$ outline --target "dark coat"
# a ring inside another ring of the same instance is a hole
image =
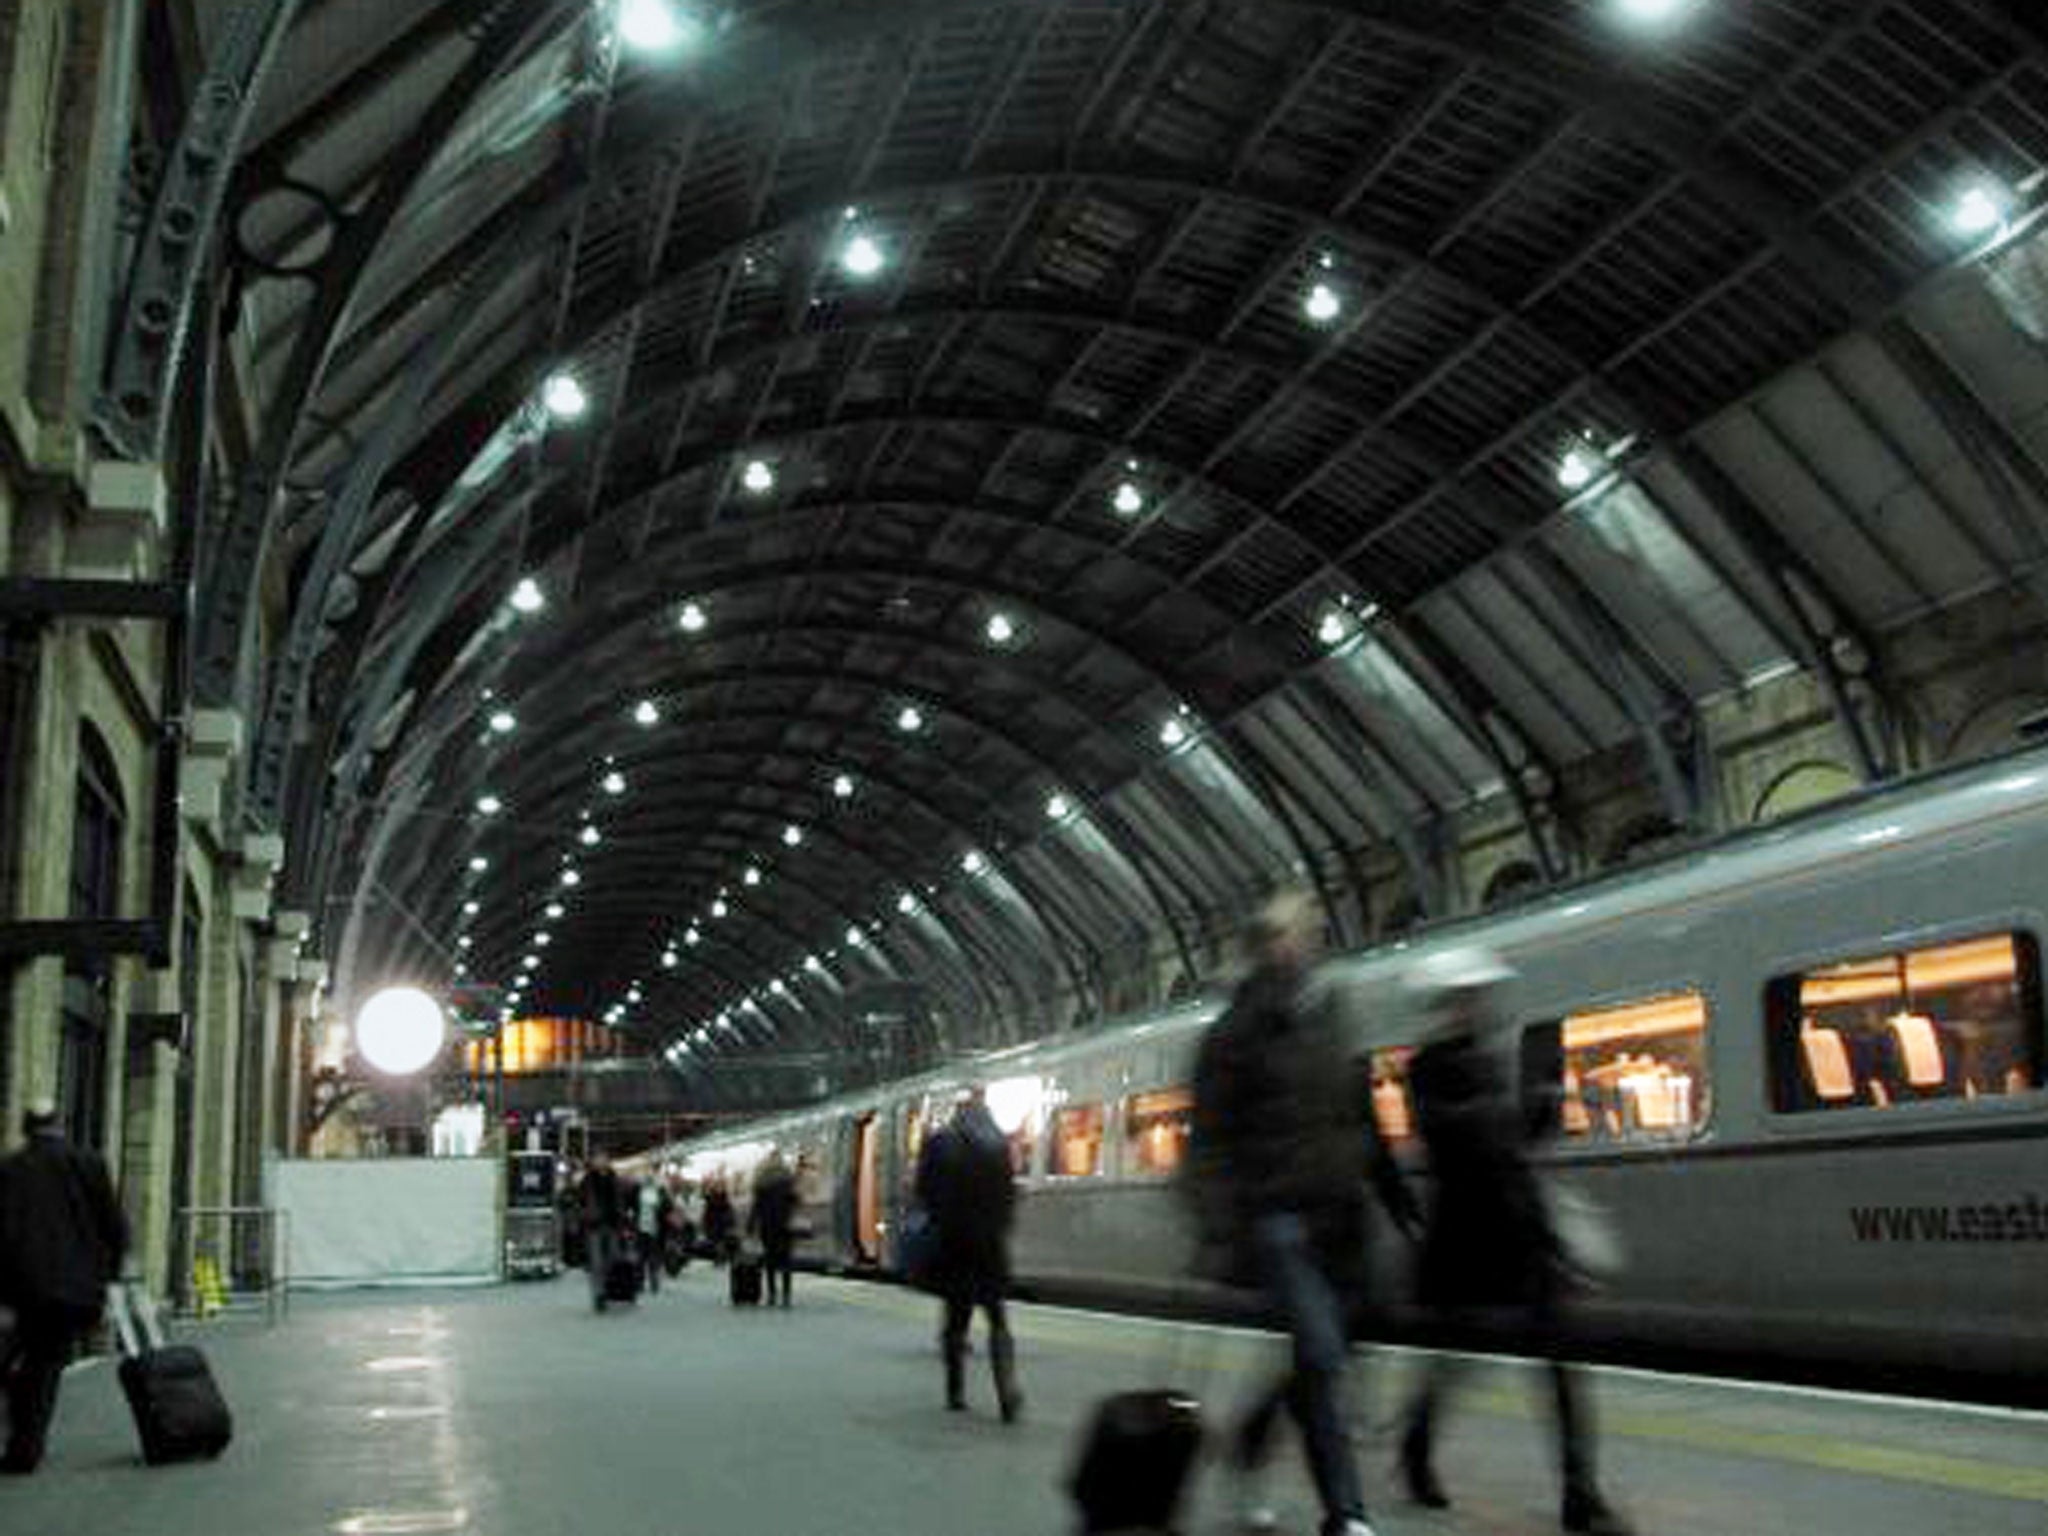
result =
[[[1445,1307],[1540,1305],[1555,1298],[1558,1274],[1557,1245],[1544,1199],[1525,1152],[1522,1116],[1498,1066],[1474,1037],[1464,1034],[1426,1044],[1410,1061],[1408,1075],[1419,1135],[1427,1153],[1431,1177],[1429,1214],[1418,1274],[1418,1295],[1426,1305]]]
[[[0,1164],[0,1298],[23,1307],[62,1305],[96,1312],[102,1305],[106,1286],[118,1276],[128,1240],[126,1224],[103,1160],[91,1149],[75,1147],[55,1132],[42,1132]]]
[[[586,1229],[616,1231],[636,1225],[637,1211],[628,1207],[620,1178],[614,1169],[593,1167],[586,1172],[582,1186],[582,1204]]]
[[[1197,1058],[1190,1186],[1206,1248],[1236,1256],[1223,1270],[1224,1278],[1247,1282],[1250,1226],[1260,1216],[1285,1212],[1303,1216],[1331,1278],[1354,1286],[1364,1278],[1368,1183],[1375,1188],[1396,1222],[1406,1229],[1413,1222],[1413,1201],[1385,1148],[1372,1114],[1368,1064],[1350,1050],[1332,993],[1299,970],[1268,966],[1247,977],[1203,1040]]]
[[[786,1248],[791,1240],[791,1229],[797,1205],[797,1188],[793,1172],[785,1167],[777,1169],[764,1167],[755,1184],[748,1222],[749,1229],[759,1235],[764,1247],[772,1249]]]
[[[935,1224],[938,1236],[932,1282],[941,1289],[957,1284],[983,1286],[1007,1284],[1009,1272],[1008,1240],[1015,1209],[1015,1187],[1008,1141],[983,1104],[968,1104],[925,1140],[915,1180],[918,1200]]]

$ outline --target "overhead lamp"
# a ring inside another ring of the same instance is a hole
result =
[[[1332,646],[1340,644],[1350,634],[1350,621],[1341,609],[1333,607],[1324,611],[1318,624],[1317,637],[1322,644]]]
[[[580,831],[578,841],[585,846],[597,846],[601,841],[601,833],[595,825],[585,825]]]
[[[486,816],[495,816],[503,810],[503,803],[501,799],[494,795],[487,794],[478,798],[475,803],[477,812]]]
[[[719,1028],[728,1032],[735,1032],[735,1027],[729,1013],[721,1011],[716,1017],[715,1022]]]
[[[474,916],[480,912],[480,904],[474,900],[468,900],[463,903],[461,910],[465,916]]]
[[[665,969],[675,969],[679,963],[679,954],[672,946],[662,951],[661,962]]]
[[[660,711],[652,700],[643,699],[637,703],[633,712],[633,717],[636,723],[644,727],[651,727],[660,721]]]
[[[896,720],[897,728],[904,733],[916,733],[923,728],[924,718],[920,710],[915,705],[906,705],[901,710]]]
[[[532,577],[522,577],[515,586],[509,600],[512,607],[521,614],[534,614],[545,607],[545,597],[537,583]]]
[[[516,727],[516,718],[510,711],[500,710],[494,712],[489,718],[489,727],[492,732],[499,734],[511,733]]]
[[[788,989],[784,981],[779,977],[772,980],[769,985],[769,991],[778,996],[787,996]]]
[[[700,930],[693,925],[685,932],[685,943],[690,946],[697,946],[701,941]]]
[[[869,278],[879,273],[886,264],[885,254],[877,241],[865,232],[853,234],[842,249],[840,257],[841,266],[848,275],[860,279]]]
[[[1597,463],[1591,451],[1581,448],[1574,448],[1566,452],[1557,469],[1557,482],[1565,491],[1574,492],[1581,490],[1591,483],[1597,472]]]
[[[755,459],[746,464],[742,474],[742,484],[747,491],[758,495],[767,493],[773,489],[776,482],[775,472],[770,464],[763,460]]]
[[[813,974],[819,974],[823,972],[824,966],[816,954],[809,954],[804,957],[803,966],[804,970]]]
[[[866,936],[856,924],[848,928],[845,935],[845,943],[852,948],[859,948],[865,945]]]
[[[801,828],[794,824],[787,825],[782,834],[782,840],[785,845],[792,848],[799,846],[803,840],[803,832]]]
[[[627,993],[627,1003],[637,1005],[643,1001],[643,994],[636,985]]]
[[[742,877],[743,884],[750,887],[758,886],[763,878],[758,867],[750,866],[744,870]]]
[[[1057,821],[1066,818],[1071,810],[1071,804],[1064,794],[1055,792],[1046,800],[1045,811],[1048,818]]]
[[[427,994],[412,987],[392,987],[373,995],[357,1016],[354,1033],[356,1049],[373,1068],[390,1075],[406,1075],[422,1069],[438,1055],[446,1039],[446,1019],[439,1005]]]
[[[1959,197],[1950,214],[1950,224],[1956,232],[1964,237],[1973,238],[1994,234],[2006,224],[2011,206],[2011,195],[1999,184],[1988,182],[1979,182],[1968,187]]]
[[[1633,25],[1654,26],[1674,21],[1695,6],[1698,0],[1615,0],[1622,18]]]
[[[617,0],[616,24],[619,39],[638,54],[657,55],[671,54],[690,41],[699,29],[692,18],[678,12],[672,0]]]
[[[569,888],[575,888],[581,884],[581,875],[574,867],[563,869],[559,877],[560,884]]]
[[[565,372],[552,375],[545,382],[542,395],[543,403],[550,414],[560,421],[574,421],[586,414],[589,406],[589,397],[582,384],[572,375]]]
[[[537,968],[541,962],[538,954],[528,953],[522,957],[522,967],[526,970],[531,971]]]
[[[473,937],[467,934],[458,936],[455,942],[458,949],[467,950],[471,948],[473,944]]]
[[[546,947],[552,943],[551,933],[546,930],[540,930],[535,932],[532,938],[533,944],[538,947]]]
[[[1312,323],[1319,325],[1327,325],[1335,321],[1341,314],[1344,306],[1341,294],[1330,282],[1319,280],[1310,287],[1303,301],[1303,312]]]
[[[845,799],[852,797],[855,791],[855,783],[851,776],[841,772],[832,781],[832,791],[836,798]]]
[[[1115,512],[1122,516],[1131,517],[1138,515],[1144,509],[1145,499],[1142,491],[1136,482],[1127,479],[1118,484],[1113,494],[1112,505]]]
[[[722,898],[714,900],[710,908],[710,914],[715,919],[723,919],[729,914],[729,904]]]
[[[971,876],[978,875],[984,872],[987,867],[987,863],[983,854],[977,850],[971,850],[963,856],[961,863],[963,870]]]
[[[466,977],[468,973],[468,968],[466,963],[458,961],[453,968],[453,975],[459,979]]]
[[[693,601],[685,604],[680,612],[678,620],[679,628],[686,632],[694,633],[702,631],[706,627],[707,617],[702,607]]]
[[[1007,614],[997,612],[989,616],[984,629],[988,642],[995,645],[1006,645],[1014,639],[1016,632],[1014,623]]]
[[[561,919],[565,914],[565,907],[559,902],[549,902],[545,908],[545,915],[550,919]]]
[[[482,856],[473,856],[468,862],[468,868],[473,873],[482,873],[487,871],[489,867],[489,860]]]
[[[624,793],[627,786],[624,776],[615,770],[606,773],[601,781],[601,787],[608,794],[616,796]]]
[[[1185,744],[1189,738],[1189,733],[1183,721],[1176,716],[1170,718],[1163,724],[1159,733],[1159,738],[1162,744],[1169,748],[1176,748]]]
[[[910,893],[906,892],[899,895],[896,904],[897,911],[904,916],[912,915],[917,911],[918,905],[916,898]]]

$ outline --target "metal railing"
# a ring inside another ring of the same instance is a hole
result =
[[[228,1313],[252,1314],[260,1310],[266,1324],[274,1324],[288,1314],[288,1214],[278,1208],[251,1206],[188,1207],[178,1212],[172,1293],[179,1315],[203,1318]]]

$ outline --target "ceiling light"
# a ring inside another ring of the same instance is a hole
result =
[[[695,633],[703,630],[708,622],[705,613],[699,604],[693,602],[685,604],[681,611],[678,620],[679,627],[686,632]]]
[[[792,848],[799,846],[803,840],[803,833],[801,828],[792,824],[785,827],[782,837],[784,844]]]
[[[456,944],[459,949],[466,950],[471,949],[473,942],[473,938],[469,935],[465,934],[457,937]]]
[[[530,577],[523,577],[516,585],[510,597],[511,606],[520,613],[533,614],[545,607],[545,598],[537,583]]]
[[[899,713],[896,723],[899,730],[905,733],[915,733],[923,728],[924,718],[917,707],[906,704]]]
[[[605,792],[614,796],[623,794],[626,788],[626,781],[623,775],[616,771],[612,771],[605,774],[601,782],[601,786]]]
[[[464,901],[462,908],[463,914],[469,916],[477,915],[480,910],[480,904],[474,900]]]
[[[489,860],[482,856],[474,856],[469,860],[468,867],[472,873],[481,873],[487,871],[489,867]]]
[[[1626,21],[1640,25],[1657,25],[1675,20],[1694,7],[1698,0],[1616,0],[1621,14]]]
[[[516,717],[508,711],[501,710],[493,713],[489,719],[489,726],[492,731],[499,734],[511,733],[516,727]]]
[[[806,956],[803,962],[803,966],[806,971],[815,974],[822,974],[824,967],[818,957],[814,953]]]
[[[1135,516],[1142,511],[1145,505],[1144,495],[1136,483],[1128,479],[1119,483],[1113,495],[1112,502],[1113,509],[1120,515],[1128,517]]]
[[[1179,718],[1175,717],[1167,720],[1160,729],[1159,738],[1162,744],[1170,748],[1179,747],[1187,742],[1189,734],[1185,725]]]
[[[1303,310],[1308,319],[1315,324],[1324,325],[1331,323],[1341,315],[1343,308],[1342,297],[1334,286],[1324,281],[1318,281],[1312,285],[1303,302]]]
[[[970,875],[979,875],[985,870],[987,866],[985,857],[977,850],[970,850],[962,859],[961,864],[964,871]]]
[[[991,644],[1002,645],[1009,643],[1015,637],[1015,627],[1013,622],[1006,614],[998,612],[988,618],[985,629],[986,637]]]
[[[1350,632],[1349,620],[1341,610],[1333,607],[1324,611],[1318,624],[1317,637],[1322,644],[1334,646],[1342,642]]]
[[[1557,469],[1557,481],[1563,489],[1575,492],[1590,484],[1596,473],[1597,466],[1594,456],[1587,450],[1575,448],[1566,452]]]
[[[743,884],[750,887],[758,886],[761,882],[762,878],[761,872],[757,867],[749,866],[744,871],[742,876]]]
[[[587,412],[589,404],[587,392],[575,377],[567,373],[558,373],[548,378],[543,388],[543,402],[548,412],[560,421],[573,421],[579,419]]]
[[[686,11],[679,12],[673,0],[618,0],[617,27],[619,39],[636,52],[654,55],[669,54],[692,42],[702,31],[702,25]]]
[[[773,489],[776,479],[773,468],[765,461],[756,459],[746,464],[742,476],[742,482],[745,489],[754,494],[765,494]]]
[[[581,879],[579,872],[573,867],[562,870],[559,878],[562,885],[569,888],[574,888],[580,885]]]
[[[698,928],[692,926],[685,933],[685,944],[695,946],[701,942],[701,935]]]
[[[660,718],[659,710],[653,701],[644,699],[637,703],[633,712],[633,717],[636,723],[644,727],[650,727],[658,723]]]
[[[1054,793],[1048,799],[1045,806],[1046,815],[1053,820],[1061,820],[1068,816],[1072,808],[1066,796],[1060,793]]]
[[[545,915],[551,919],[559,919],[565,915],[565,909],[560,902],[550,902],[545,909]]]
[[[899,895],[896,904],[896,908],[899,913],[907,916],[915,913],[918,905],[916,898],[911,894],[906,892]]]
[[[639,988],[636,986],[627,993],[627,1000],[629,1004],[636,1005],[643,1001],[643,995]]]
[[[788,989],[782,978],[776,978],[769,983],[769,989],[773,994],[786,997]]]
[[[1965,190],[1958,199],[1950,215],[1950,223],[1957,233],[1966,237],[1977,237],[1991,234],[2003,227],[2007,220],[2011,199],[2005,189],[1993,183],[1978,183]]]
[[[540,957],[534,953],[529,953],[522,957],[522,967],[529,971],[536,969],[540,963]]]
[[[670,969],[676,968],[679,963],[679,953],[671,946],[663,951],[661,958],[661,962],[664,967]]]
[[[546,930],[539,930],[533,935],[532,942],[536,947],[545,947],[552,943],[551,934]]]
[[[487,794],[482,796],[475,802],[477,811],[486,816],[493,816],[499,814],[503,809],[503,801],[494,795]]]
[[[453,973],[456,978],[463,978],[467,976],[468,970],[466,963],[461,962],[457,962],[453,969]]]
[[[857,278],[871,277],[880,272],[886,263],[884,252],[878,243],[866,233],[856,233],[844,246],[840,258],[843,269],[850,275]]]
[[[832,785],[832,790],[835,796],[842,799],[850,798],[854,794],[855,786],[852,776],[841,773],[835,776]]]
[[[715,899],[710,908],[710,914],[715,919],[723,919],[729,914],[729,905],[723,898]]]
[[[865,935],[857,925],[848,927],[845,936],[845,942],[849,947],[858,948],[863,946],[866,941]]]
[[[595,825],[585,825],[579,833],[579,842],[585,846],[597,846],[601,841],[601,833]]]

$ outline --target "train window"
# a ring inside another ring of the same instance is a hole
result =
[[[1086,1177],[1100,1174],[1102,1170],[1105,1117],[1103,1108],[1100,1104],[1063,1108],[1054,1115],[1050,1173],[1057,1177]]]
[[[1409,1061],[1414,1054],[1414,1047],[1392,1047],[1373,1051],[1370,1056],[1371,1095],[1376,1125],[1384,1142],[1392,1148],[1411,1142],[1415,1135],[1413,1105],[1407,1078]]]
[[[1127,1102],[1124,1127],[1128,1168],[1142,1174],[1172,1174],[1182,1165],[1191,1131],[1193,1094],[1190,1088],[1178,1087],[1135,1094]]]
[[[1999,1097],[2034,1090],[2041,1082],[2042,1016],[2038,946],[2030,934],[2010,933],[1847,960],[1772,979],[1765,992],[1773,1107],[1782,1113],[1887,1106],[1915,1100]]]
[[[1529,1126],[1577,1145],[1667,1143],[1692,1138],[1706,1124],[1711,1106],[1705,1047],[1708,1011],[1703,994],[1689,990],[1571,1014],[1557,1022],[1530,1026],[1522,1039],[1522,1084]]]

